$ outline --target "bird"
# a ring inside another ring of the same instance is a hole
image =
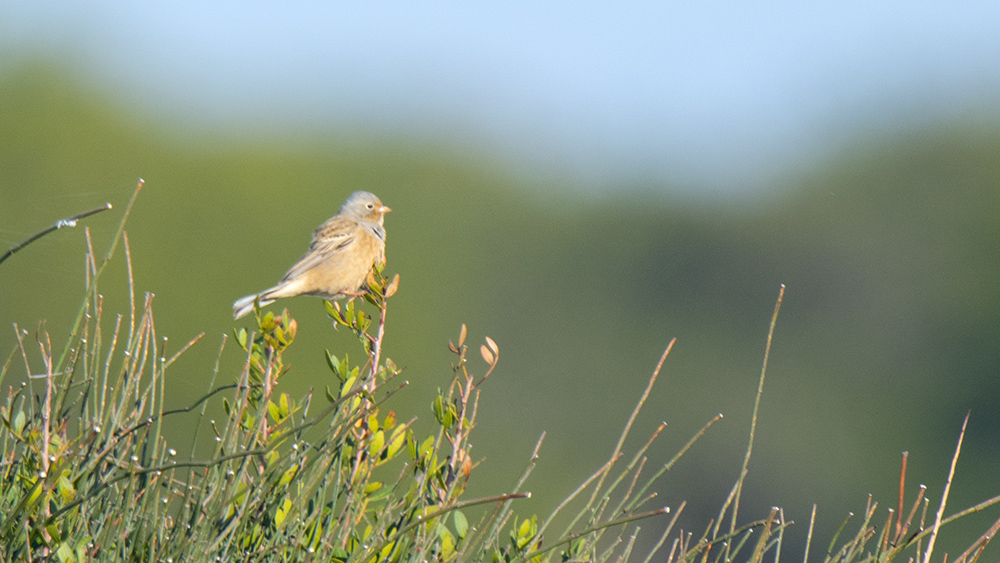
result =
[[[253,310],[255,300],[259,299],[260,306],[265,306],[280,298],[302,295],[312,295],[333,300],[357,296],[371,274],[374,264],[385,264],[385,239],[384,216],[391,211],[378,197],[368,191],[356,191],[345,200],[337,214],[315,229],[309,249],[301,259],[292,266],[276,286],[241,298],[233,303],[233,319],[239,319]]]

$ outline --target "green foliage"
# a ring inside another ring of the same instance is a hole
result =
[[[487,370],[477,379],[468,367],[465,327],[450,348],[455,356],[452,381],[433,401],[438,433],[421,437],[382,405],[406,383],[392,387],[400,368],[381,355],[388,301],[399,288],[399,275],[387,281],[380,268],[374,270],[363,300],[376,308],[374,316],[355,302],[326,304],[333,323],[354,333],[363,347],[365,363],[353,364],[347,354],[325,353],[331,376],[323,406],[317,406],[311,393],[297,399],[277,390],[281,378],[289,372],[282,358],[295,339],[298,325],[286,310],[280,314],[255,308],[253,329],[238,328],[234,336],[246,360],[240,373],[229,383],[217,385],[218,361],[204,396],[186,409],[165,410],[164,384],[168,369],[200,336],[168,359],[155,329],[151,295],[127,317],[119,316],[108,334],[98,282],[120,239],[129,250],[123,222],[103,263],[88,255],[88,285],[77,323],[61,356],[55,354],[44,330],[37,332],[44,372],[10,393],[0,413],[3,424],[0,508],[2,560],[37,560],[55,556],[62,561],[188,561],[211,560],[286,561],[314,558],[326,561],[520,560],[541,546],[536,517],[520,520],[511,512],[512,501],[530,495],[516,491],[487,498],[461,499],[475,464],[470,453],[480,385],[498,364],[499,347],[488,337],[480,349]],[[161,429],[183,416],[195,416],[193,448],[185,457],[168,445]],[[482,504],[494,509],[471,526],[466,511]],[[206,418],[208,404],[221,401],[225,420]],[[31,365],[25,331],[18,331],[18,352]],[[12,362],[7,360],[0,377],[6,377]]]
[[[151,294],[137,308],[125,222],[135,200],[134,195],[104,258],[88,253],[86,292],[65,348],[57,354],[43,328],[35,333],[42,369],[35,371],[26,331],[17,328],[18,345],[0,369],[0,382],[7,378],[17,354],[28,368],[29,380],[9,391],[0,413],[0,561],[297,561],[366,562],[455,561],[630,561],[639,529],[632,523],[672,512],[669,508],[644,509],[657,495],[649,491],[719,417],[710,420],[668,463],[643,479],[647,452],[665,426],[661,424],[629,459],[622,448],[672,346],[663,355],[608,461],[544,518],[516,514],[513,508],[537,461],[541,438],[523,475],[511,492],[482,498],[462,498],[475,467],[471,444],[482,384],[498,366],[500,347],[488,336],[478,349],[485,366],[479,375],[469,364],[466,326],[448,347],[453,356],[451,382],[439,390],[431,405],[437,428],[430,436],[416,436],[412,418],[403,423],[393,411],[384,412],[385,403],[406,384],[395,384],[401,369],[382,355],[389,299],[399,290],[399,275],[386,280],[381,269],[374,269],[363,299],[375,312],[353,301],[326,304],[334,325],[352,332],[363,347],[364,363],[352,363],[346,353],[325,353],[331,374],[323,405],[309,393],[296,399],[276,388],[288,371],[283,358],[299,330],[287,310],[278,315],[255,308],[254,327],[234,333],[246,362],[230,382],[217,385],[218,362],[203,397],[185,409],[165,410],[165,382],[169,368],[200,336],[169,357],[155,327]],[[787,522],[781,509],[772,509],[767,517],[739,524],[738,508],[752,448],[756,409],[747,453],[735,487],[716,517],[698,537],[674,528],[686,504],[680,503],[645,562],[672,538],[667,561],[779,560]],[[929,562],[941,525],[1000,501],[996,498],[944,519],[945,498],[931,524],[922,488],[904,522],[902,510],[879,528],[872,524],[877,505],[870,501],[858,532],[835,549],[841,531],[830,541],[826,562],[889,561],[902,555]],[[98,281],[121,240],[126,251],[131,309],[108,326]],[[188,415],[195,418],[193,447],[186,456],[167,445],[163,426]],[[1000,526],[998,522],[954,561],[975,561]],[[564,532],[549,533],[561,511],[575,506]],[[227,415],[219,421],[206,417],[207,407],[218,400]],[[760,401],[766,368],[761,375],[756,404]]]

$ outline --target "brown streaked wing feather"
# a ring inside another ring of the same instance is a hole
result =
[[[312,236],[312,243],[313,245],[325,238],[334,237],[353,234],[354,230],[358,227],[357,221],[340,215],[337,215],[332,217],[315,229]]]
[[[358,224],[354,221],[340,216],[335,216],[319,226],[314,232],[310,250],[288,270],[282,279],[287,280],[298,276],[325,260],[333,253],[354,241]]]

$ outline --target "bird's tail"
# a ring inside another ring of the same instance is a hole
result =
[[[261,294],[254,294],[243,297],[235,301],[233,305],[233,313],[234,319],[239,319],[251,312],[254,307],[254,302],[259,296],[260,300],[259,304],[262,307],[271,303],[276,299],[269,299],[262,296],[268,292],[264,292]]]
[[[238,319],[246,315],[252,311],[254,306],[254,300],[259,298],[259,304],[262,308],[278,299],[302,294],[301,285],[297,280],[286,280],[273,287],[256,294],[249,295],[236,300],[233,305],[233,309],[234,319]]]

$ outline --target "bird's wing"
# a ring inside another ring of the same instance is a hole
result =
[[[312,236],[312,244],[314,245],[324,239],[346,235],[351,235],[357,229],[358,225],[357,220],[340,215],[335,215],[316,228]]]
[[[312,243],[308,252],[286,272],[283,280],[291,279],[314,267],[319,263],[328,259],[334,254],[355,240],[357,222],[339,216],[335,216],[317,228],[313,235]]]

